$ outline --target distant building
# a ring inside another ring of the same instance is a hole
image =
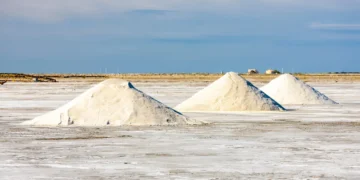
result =
[[[265,74],[282,74],[277,70],[269,69],[267,70],[266,70]]]
[[[256,69],[248,69],[248,73],[249,75],[254,74],[259,74],[258,70]]]

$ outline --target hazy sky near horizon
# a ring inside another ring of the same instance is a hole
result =
[[[300,72],[360,71],[360,0],[130,0],[0,0],[0,72],[51,73],[97,73],[106,69],[108,73],[125,72],[209,72],[232,71],[243,72],[250,68],[256,68],[262,71],[269,68]]]

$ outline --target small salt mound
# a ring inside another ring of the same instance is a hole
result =
[[[108,125],[112,126],[125,125],[172,125],[195,124],[202,124],[202,122],[193,120],[170,108],[149,96],[138,90],[129,82],[118,79],[111,79],[104,81],[83,93],[70,102],[59,108],[53,111],[38,117],[32,120],[22,123],[26,125],[66,126],[70,125],[85,126],[104,126]]]
[[[306,84],[292,75],[288,74],[283,74],[269,83],[260,89],[281,104],[338,104],[332,100],[312,87]]]
[[[233,72],[229,72],[222,77],[177,106],[175,109],[181,111],[281,111],[285,110],[282,106],[265,94],[252,84],[237,74]]]

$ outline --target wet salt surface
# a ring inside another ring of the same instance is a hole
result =
[[[339,179],[358,179],[360,175],[360,84],[328,84],[311,83],[315,87],[341,105],[284,106],[291,111],[285,112],[216,113],[184,113],[190,117],[211,122],[209,126],[157,127],[108,127],[96,128],[70,127],[54,128],[21,126],[17,124],[58,107],[75,97],[93,85],[85,82],[53,83],[8,83],[0,87],[0,179],[112,179],[247,179],[281,179],[308,178]],[[207,83],[133,83],[137,88],[165,103],[173,107],[207,85]]]

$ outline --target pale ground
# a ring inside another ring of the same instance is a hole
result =
[[[206,126],[162,127],[114,127],[92,128],[71,127],[63,128],[43,128],[18,125],[19,123],[56,108],[73,98],[92,85],[81,82],[64,82],[55,84],[37,83],[8,83],[0,87],[0,179],[360,179],[360,84],[312,84],[341,105],[309,106],[284,106],[291,111],[270,113],[184,113],[189,116],[201,120],[205,120],[213,124]],[[170,106],[175,106],[205,86],[207,83],[133,83],[136,87]]]

